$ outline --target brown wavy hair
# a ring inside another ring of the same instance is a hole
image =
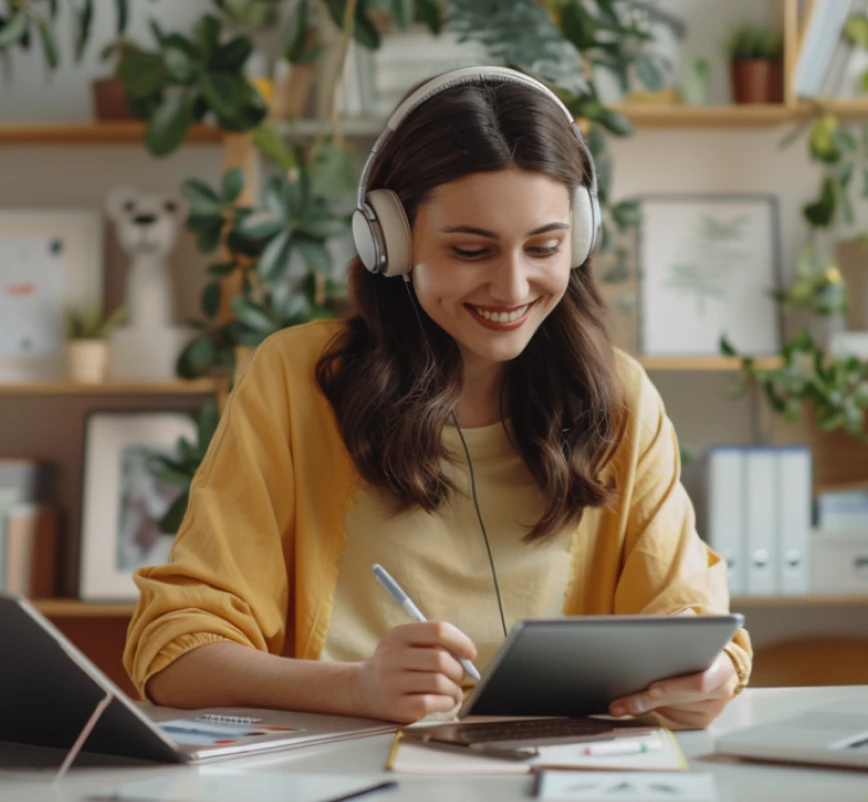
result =
[[[400,510],[416,505],[433,513],[455,489],[442,470],[443,461],[453,459],[441,438],[462,390],[462,362],[457,344],[409,296],[403,280],[370,274],[357,258],[350,265],[348,280],[354,314],[345,329],[330,342],[317,364],[316,379],[335,412],[348,451],[360,475],[372,485],[392,494]],[[511,418],[512,441],[541,489],[546,511],[524,538],[528,542],[549,537],[570,523],[578,524],[585,508],[605,505],[615,491],[614,477],[602,475],[624,435],[623,394],[606,325],[606,309],[588,262],[571,272],[565,296],[539,327],[523,353],[508,363],[501,395],[502,419]],[[372,168],[368,188],[388,188],[398,194],[412,224],[417,209],[436,187],[474,173],[514,168],[541,173],[564,184],[571,194],[580,182],[589,185],[589,167],[561,110],[552,100],[534,88],[490,78],[481,83],[458,85],[434,95],[411,112],[381,149]]]

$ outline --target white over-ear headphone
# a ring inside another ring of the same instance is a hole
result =
[[[582,265],[593,250],[600,236],[601,219],[597,193],[597,180],[591,153],[572,115],[563,103],[548,87],[527,75],[508,68],[496,67],[465,67],[446,72],[423,84],[401,103],[389,118],[385,129],[377,139],[363,169],[358,190],[357,207],[351,220],[355,247],[363,264],[370,272],[391,277],[408,273],[412,267],[412,251],[411,230],[404,207],[396,193],[386,189],[366,190],[369,176],[375,156],[409,113],[435,94],[457,85],[469,83],[481,83],[489,77],[510,81],[532,87],[552,98],[562,109],[590,166],[591,178],[590,187],[581,185],[576,189],[572,205],[571,244],[571,259],[573,268]]]

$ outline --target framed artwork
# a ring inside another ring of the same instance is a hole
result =
[[[66,310],[73,306],[100,306],[102,301],[102,217],[98,210],[0,210],[0,381],[10,382],[57,378],[64,376],[64,355]]]
[[[781,287],[781,274],[777,199],[772,196],[722,195],[718,196],[669,195],[640,197],[642,213],[638,241],[639,289],[639,342],[641,354],[655,357],[718,356],[720,337],[725,335],[741,353],[752,356],[765,356],[777,353],[781,343],[782,320],[779,305],[770,294]]]
[[[154,476],[148,468],[149,458],[157,455],[177,459],[177,443],[181,436],[194,443],[196,439],[196,424],[188,414],[176,412],[100,412],[90,414],[86,423],[79,597],[90,600],[136,600],[138,592],[132,579],[133,570],[143,566],[166,563],[174,536],[159,531],[158,522],[182,491],[182,487],[168,483]]]

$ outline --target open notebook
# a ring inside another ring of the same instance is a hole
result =
[[[472,754],[464,754],[406,740],[399,731],[396,735],[385,767],[393,772],[409,774],[457,774],[480,775],[524,774],[541,769],[588,769],[618,771],[687,771],[687,762],[674,735],[664,728],[655,728],[642,740],[649,739],[656,741],[656,748],[645,752],[615,755],[585,755],[588,742],[539,746],[538,755],[527,760],[500,760]]]
[[[134,703],[28,602],[17,595],[0,593],[0,643],[5,644],[0,664],[3,680],[0,686],[0,741],[70,750],[96,711],[100,714],[83,745],[84,751],[170,763],[201,761],[396,731],[397,726],[380,721],[332,716],[246,709],[178,710]]]

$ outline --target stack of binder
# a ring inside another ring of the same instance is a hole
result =
[[[772,448],[726,446],[710,449],[708,459],[708,544],[727,561],[730,593],[734,595],[804,595],[810,592],[810,561],[812,502],[811,455],[809,449],[801,447]]]

